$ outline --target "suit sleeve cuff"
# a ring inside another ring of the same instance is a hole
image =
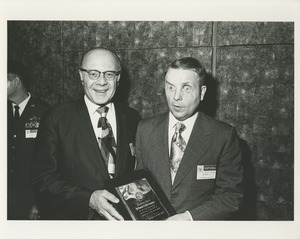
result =
[[[186,212],[189,217],[192,222],[193,220],[193,218],[190,212],[189,211],[185,211],[185,214]]]

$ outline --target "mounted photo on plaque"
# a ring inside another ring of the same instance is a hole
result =
[[[173,215],[177,213],[159,187],[150,174],[150,173],[144,170],[137,170],[131,174],[113,179],[107,181],[106,185],[106,189],[112,193],[121,200],[118,204],[114,204],[115,207],[124,218],[126,220],[164,220]]]

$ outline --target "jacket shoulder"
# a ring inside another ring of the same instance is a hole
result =
[[[218,132],[218,134],[221,134],[222,132],[226,134],[230,131],[234,129],[235,131],[235,127],[230,124],[225,122],[218,119],[213,118],[210,116],[205,115],[204,113],[200,113],[200,120],[208,122],[208,127],[212,130],[216,132]]]
[[[38,99],[34,97],[31,97],[28,103],[31,107],[39,108],[40,109],[47,110],[51,109],[50,105],[46,102],[42,100]]]
[[[148,127],[146,128],[151,127],[149,128],[153,127],[153,128],[157,127],[157,125],[161,124],[163,122],[168,119],[168,112],[164,113],[159,115],[146,118],[142,119],[140,123],[140,127]]]
[[[131,107],[125,104],[121,103],[114,103],[115,107],[118,110],[127,116],[127,117],[132,118],[136,118],[140,119],[140,115],[138,111]]]
[[[56,121],[54,120],[59,120],[67,118],[68,119],[72,118],[72,116],[77,112],[80,107],[84,107],[84,103],[82,100],[82,104],[80,101],[77,101],[53,108],[47,111],[44,118],[50,120],[50,119]]]

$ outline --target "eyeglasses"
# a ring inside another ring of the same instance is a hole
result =
[[[87,72],[90,79],[92,80],[96,80],[100,77],[101,73],[102,73],[105,79],[109,81],[111,81],[115,79],[118,75],[120,75],[121,72],[119,71],[107,71],[101,72],[97,70],[88,70],[81,68],[80,67],[80,71],[82,71]]]

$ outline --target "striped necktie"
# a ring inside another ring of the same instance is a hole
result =
[[[97,111],[100,115],[100,117],[98,123],[97,132],[98,144],[100,148],[101,152],[108,170],[108,172],[111,178],[114,177],[115,173],[116,148],[116,143],[113,134],[111,126],[107,120],[106,116],[109,109],[107,106],[103,106],[98,108]]]
[[[171,174],[172,184],[174,181],[174,179],[177,172],[183,156],[184,152],[186,148],[186,143],[182,137],[181,133],[186,129],[186,126],[182,123],[178,122],[175,126],[175,132],[172,138],[171,144],[170,163]]]

